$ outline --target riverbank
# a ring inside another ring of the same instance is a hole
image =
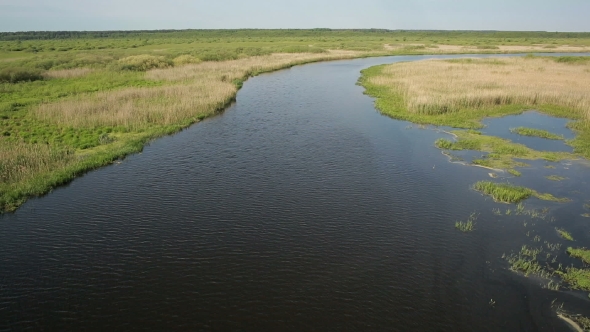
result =
[[[247,78],[266,72],[290,67],[301,64],[320,61],[356,58],[369,55],[362,52],[330,51],[322,54],[277,54],[220,62],[206,62],[170,68],[148,70],[145,75],[147,81],[159,82],[160,86],[145,88],[129,88],[114,91],[84,94],[50,103],[43,103],[19,117],[4,119],[5,135],[0,137],[0,173],[2,181],[0,185],[0,211],[13,211],[29,197],[41,195],[55,187],[68,182],[85,172],[111,163],[130,154],[139,152],[148,141],[159,137],[175,133],[224,109],[235,100],[236,93]]]

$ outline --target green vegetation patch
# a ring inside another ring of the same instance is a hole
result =
[[[514,176],[519,177],[523,174],[522,173],[516,170],[512,169],[508,169],[507,172]]]
[[[561,181],[566,179],[567,178],[556,175],[549,175],[551,176],[546,176],[546,178],[552,181]]]
[[[567,198],[557,198],[550,194],[544,193],[540,193],[532,189],[524,187],[512,185],[507,183],[497,183],[489,181],[480,181],[473,185],[474,189],[492,197],[496,202],[511,203],[517,203],[532,196],[536,197],[542,200],[561,202],[569,201]]]
[[[517,203],[530,197],[534,194],[533,190],[525,187],[515,186],[510,184],[500,183],[496,183],[489,181],[479,181],[474,185],[474,189],[492,197],[496,201],[507,203]]]
[[[499,169],[512,169],[515,167],[522,167],[529,166],[520,161],[516,161],[515,158],[523,160],[535,160],[540,159],[553,162],[569,159],[577,159],[578,157],[572,153],[564,152],[540,151],[532,149],[522,144],[512,142],[512,141],[494,136],[482,135],[472,130],[458,130],[450,132],[457,137],[455,141],[442,138],[437,140],[434,145],[441,149],[452,150],[472,150],[488,152],[488,155],[480,159],[473,160],[472,164]]]
[[[519,253],[510,255],[505,257],[511,267],[509,268],[513,271],[522,273],[526,276],[532,274],[545,275],[546,272],[541,265],[537,262],[537,256],[543,251],[542,248],[533,248],[523,245]]]
[[[569,247],[567,250],[568,254],[572,257],[580,259],[586,264],[590,264],[590,250],[583,248],[575,248]]]
[[[574,241],[574,239],[571,234],[567,231],[563,229],[557,228],[556,229],[556,230],[559,236],[569,241]],[[569,248],[568,251],[569,253]]]
[[[563,140],[564,138],[563,136],[551,133],[551,132],[539,129],[523,127],[518,127],[516,128],[510,128],[511,132],[524,136],[536,137],[554,140]]]
[[[567,267],[565,272],[561,271],[556,272],[561,275],[562,279],[567,283],[574,289],[584,290],[586,291],[590,291],[590,270],[585,269],[581,269],[573,267]]]
[[[455,227],[459,230],[463,232],[470,232],[474,230],[475,221],[477,220],[477,215],[474,213],[472,213],[466,222],[460,221],[455,222]]]

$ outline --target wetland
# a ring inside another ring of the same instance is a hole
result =
[[[0,330],[41,329],[82,329],[299,330],[322,329],[350,330],[379,329],[474,331],[520,330],[537,331],[567,330],[571,323],[587,328],[590,309],[586,247],[590,247],[588,174],[583,110],[564,116],[584,102],[580,97],[566,108],[526,103],[528,96],[494,110],[484,107],[476,117],[459,108],[452,122],[426,103],[416,109],[424,111],[414,118],[391,115],[383,106],[387,96],[366,85],[367,76],[391,64],[405,66],[431,59],[453,66],[474,66],[481,60],[486,66],[507,67],[500,62],[533,61],[584,69],[585,61],[538,58],[509,59],[495,55],[414,55],[332,61],[297,66],[293,64],[325,59],[326,53],[307,53],[296,61],[286,56],[261,69],[249,58],[213,63],[188,63],[182,67],[151,68],[144,76],[133,71],[121,74],[154,85],[156,96],[135,90],[83,99],[73,97],[17,107],[23,119],[48,124],[44,133],[53,133],[62,117],[100,140],[84,148],[65,132],[59,150],[36,145],[33,152],[52,162],[35,166],[49,171],[94,151],[135,137],[135,147],[118,155],[115,163],[80,176],[46,196],[30,199],[14,212],[0,215]],[[220,75],[221,107],[231,103],[224,112],[205,113],[197,121],[182,113],[191,106],[171,104],[179,116],[160,128],[162,106],[200,92],[197,78]],[[92,71],[51,73],[55,79],[80,79]],[[111,99],[129,106],[121,117],[112,117]],[[146,118],[134,119],[133,111],[148,106]],[[76,117],[70,109],[83,109],[96,116]],[[539,131],[549,132],[564,139],[550,140]],[[140,104],[147,96],[156,106]],[[168,133],[177,133],[157,140],[147,140]],[[133,65],[137,59],[127,59],[120,64]],[[23,140],[23,150],[36,143]],[[104,122],[114,130],[102,132]],[[285,70],[262,73],[287,66]]]

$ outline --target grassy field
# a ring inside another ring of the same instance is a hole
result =
[[[484,53],[590,51],[590,33],[501,32],[348,30],[313,29],[309,30],[217,30],[0,33],[0,212],[14,210],[29,197],[46,193],[53,187],[67,182],[84,172],[141,150],[145,143],[154,138],[173,133],[220,111],[233,100],[243,81],[253,75],[309,62],[372,56],[406,54],[465,53]]]

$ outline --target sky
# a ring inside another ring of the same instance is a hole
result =
[[[366,28],[399,29],[474,30],[577,31],[590,31],[590,0],[442,0],[226,0],[21,0],[0,0],[0,31],[97,30],[205,29],[266,28]]]

